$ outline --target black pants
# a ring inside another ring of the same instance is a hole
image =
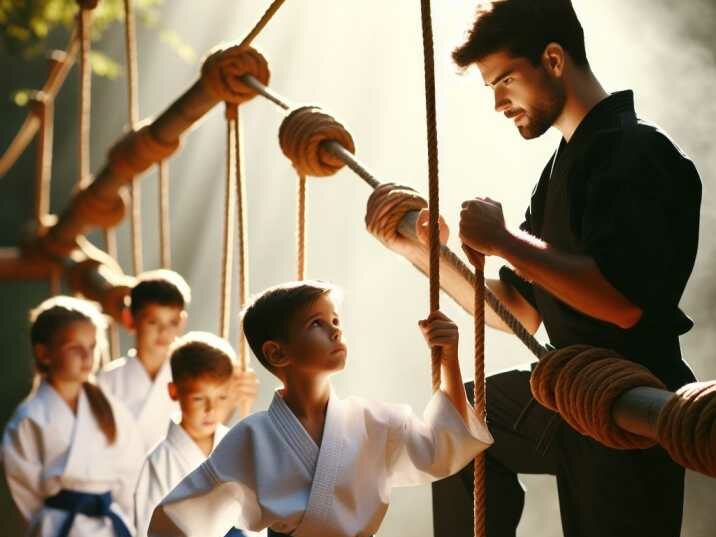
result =
[[[487,528],[489,537],[514,537],[523,510],[525,494],[516,474],[547,474],[556,475],[562,524],[565,537],[679,537],[683,510],[684,470],[670,459],[661,448],[622,451],[610,449],[576,432],[558,416],[535,402],[530,405],[529,371],[513,370],[487,377],[488,424],[496,442],[487,452]],[[473,469],[471,464],[458,474],[433,484],[434,537],[473,537],[472,508]],[[468,382],[466,388],[471,399],[473,386]]]

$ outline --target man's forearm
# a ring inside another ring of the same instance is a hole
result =
[[[510,286],[498,280],[488,279],[486,285],[508,308],[520,321],[530,333],[535,333],[541,322],[538,312]],[[470,314],[474,316],[474,287],[464,276],[460,271],[441,258],[440,264],[442,289]],[[429,271],[429,260],[427,247],[415,241],[405,241],[396,252],[407,259],[419,270],[427,275]],[[490,307],[485,307],[485,322],[489,327],[509,333],[513,333],[510,329]]]
[[[572,307],[590,316],[626,329],[636,324],[641,316],[642,310],[630,301],[609,282],[605,278],[592,258],[583,255],[564,253],[546,243],[525,234],[518,232],[509,235],[499,248],[498,255],[514,266],[522,277],[538,285]]]

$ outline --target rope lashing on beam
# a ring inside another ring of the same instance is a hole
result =
[[[712,477],[716,477],[716,381],[690,383],[677,391],[675,396],[661,410],[657,423],[657,435],[659,442],[676,462],[681,465]]]
[[[589,436],[608,447],[616,449],[647,449],[656,443],[650,439],[630,433],[618,427],[612,418],[612,408],[616,400],[629,389],[645,386],[664,389],[664,384],[643,366],[620,358],[614,351],[582,345],[576,345],[546,353],[533,371],[530,382],[533,395],[538,402],[547,408],[558,412],[569,425],[581,434]]]
[[[263,85],[268,85],[270,77],[270,73],[267,62],[263,55],[253,48],[242,48],[238,46],[232,46],[227,48],[217,47],[212,50],[202,66],[202,74],[201,83],[219,100],[239,105],[251,99],[257,95],[257,91],[243,82],[243,78],[248,75],[253,77]]]
[[[279,130],[279,140],[280,146],[285,156],[290,159],[298,174],[316,177],[325,177],[332,176],[346,164],[339,158],[326,147],[324,142],[335,142],[339,144],[351,153],[355,152],[354,140],[345,127],[331,116],[323,112],[317,107],[306,106],[298,108],[290,112],[284,119]]]

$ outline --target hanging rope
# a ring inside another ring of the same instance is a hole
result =
[[[234,203],[234,193],[236,188],[234,183],[236,163],[235,146],[235,126],[238,115],[238,108],[235,104],[227,103],[225,113],[227,124],[226,176],[224,202],[224,238],[222,256],[222,268],[220,306],[219,335],[228,341],[230,329],[231,283],[231,276],[233,264],[234,230],[235,226]]]
[[[160,219],[159,223],[160,239],[160,259],[161,267],[167,269],[171,268],[171,244],[169,207],[169,180],[168,163],[165,159],[159,163],[158,169],[159,177],[159,213]]]
[[[35,188],[35,199],[34,216],[38,230],[42,229],[46,223],[46,219],[50,209],[50,187],[52,164],[53,128],[54,123],[53,102],[45,93],[37,92],[32,101],[33,113],[40,118],[40,127],[36,157]]]
[[[428,226],[429,238],[429,281],[430,313],[439,310],[440,277],[439,272],[439,191],[437,131],[435,101],[435,87],[433,41],[430,0],[421,0],[421,10],[423,45],[427,134],[429,194],[429,222]],[[440,371],[441,353],[439,348],[432,348],[432,386],[434,392],[440,388]]]
[[[305,252],[306,246],[306,215],[307,211],[306,206],[306,176],[302,174],[298,174],[298,211],[297,234],[297,280],[301,281],[305,279],[306,269],[306,256]]]
[[[479,418],[485,421],[487,416],[486,407],[486,394],[484,348],[485,320],[484,321],[485,302],[484,257],[481,257],[482,264],[475,267],[475,286],[474,311],[475,355],[474,368],[475,372],[474,381],[474,406]],[[487,535],[486,524],[486,455],[484,451],[476,456],[474,463],[473,489],[474,493],[473,509],[474,531],[475,537],[483,537]]]
[[[248,264],[247,217],[245,203],[246,198],[243,165],[243,146],[238,108],[236,108],[236,117],[234,123],[234,141],[236,189],[236,200],[238,235],[238,273],[239,309],[242,310],[247,301],[248,283]],[[242,371],[247,371],[249,357],[246,339],[243,330],[239,328],[238,338],[239,360],[239,366]],[[242,410],[242,416],[248,415],[250,407]]]
[[[78,14],[78,30],[80,45],[80,91],[78,152],[79,166],[79,174],[77,182],[77,189],[82,190],[90,183],[90,124],[91,102],[91,67],[89,58],[90,48],[90,30],[92,11],[97,6],[97,1],[87,0],[77,0],[80,8]]]
[[[124,0],[125,30],[125,44],[127,68],[127,89],[129,124],[130,130],[134,130],[139,120],[137,55],[134,11],[132,0]],[[142,227],[141,208],[141,189],[139,181],[131,181],[130,186],[131,208],[131,244],[134,275],[139,274],[143,269]]]

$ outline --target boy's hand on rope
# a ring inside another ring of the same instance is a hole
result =
[[[419,240],[424,246],[428,246],[429,242],[429,209],[422,209],[419,214],[416,224],[416,234]],[[440,243],[443,245],[447,244],[449,237],[449,228],[441,214],[438,218]]]
[[[443,363],[457,360],[458,352],[459,333],[457,325],[439,310],[430,314],[427,319],[419,321],[419,326],[428,345],[431,349],[436,347],[441,349]]]
[[[232,409],[240,408],[241,409],[250,409],[255,401],[258,393],[259,381],[254,371],[250,369],[243,371],[236,365],[231,381],[231,399]]]
[[[470,200],[463,202],[460,218],[460,238],[464,245],[476,252],[485,255],[500,255],[501,249],[510,235],[506,228],[501,204],[487,197],[483,198],[478,197]],[[472,263],[473,261],[469,252],[465,250]]]

